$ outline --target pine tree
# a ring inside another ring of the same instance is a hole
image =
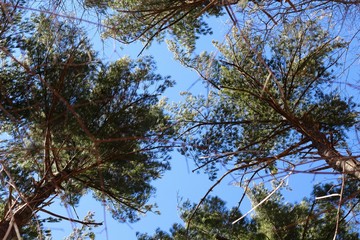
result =
[[[36,218],[35,214],[51,203],[54,197],[60,197],[64,204],[76,206],[83,195],[90,193],[109,208],[115,220],[138,221],[138,213],[150,212],[153,206],[146,202],[155,191],[149,182],[160,177],[169,167],[165,145],[171,130],[168,126],[167,118],[157,104],[159,95],[173,82],[167,78],[154,73],[155,66],[152,58],[147,57],[134,61],[124,57],[113,63],[105,64],[98,59],[82,29],[68,21],[59,21],[55,18],[42,14],[32,16],[29,20],[19,21],[14,32],[6,32],[8,43],[3,47],[0,94],[0,113],[1,135],[6,138],[1,145],[1,205],[0,238],[10,238],[20,233]]]
[[[293,204],[284,202],[284,199],[281,193],[277,192],[271,196],[268,200],[255,209],[251,217],[244,217],[240,222],[232,223],[242,217],[242,213],[236,208],[228,209],[226,203],[218,197],[211,196],[207,197],[200,207],[187,201],[180,207],[181,217],[184,224],[174,223],[169,232],[159,229],[153,235],[137,233],[138,240],[153,240],[157,239],[176,240],[194,239],[225,240],[244,240],[248,239],[265,240],[274,240],[278,239],[289,240],[302,240],[306,239],[319,240],[332,239],[335,233],[337,205],[337,198],[333,198],[332,201],[325,200],[316,200],[316,197],[320,197],[339,190],[334,184],[330,183],[314,187],[311,199],[304,198],[300,203]],[[358,222],[350,220],[346,220],[344,214],[350,211],[359,211],[358,207],[354,209],[349,205],[342,209],[340,225],[336,239],[341,240],[350,239],[355,240],[360,239],[360,235],[356,231]],[[265,188],[262,183],[253,187],[249,193],[253,206],[269,195],[270,191]],[[349,185],[346,187],[354,187],[354,185]]]
[[[277,174],[291,173],[299,166],[311,162],[323,160],[319,168],[309,168],[307,172],[329,169],[360,179],[359,161],[345,150],[351,151],[347,146],[346,131],[357,123],[356,105],[351,98],[342,97],[339,91],[325,88],[331,85],[335,77],[332,73],[347,43],[333,37],[314,21],[304,22],[295,20],[282,31],[270,36],[270,42],[250,30],[240,33],[235,30],[233,35],[226,44],[218,45],[221,55],[217,60],[206,54],[191,58],[185,53],[173,46],[173,50],[177,52],[177,56],[185,65],[193,67],[214,89],[206,99],[188,94],[185,103],[173,106],[174,117],[178,120],[181,139],[186,143],[186,149],[182,153],[193,157],[200,168],[211,174],[216,174],[218,168],[223,165],[230,167],[228,174],[236,172],[242,175],[251,175],[253,171],[262,171],[268,179]]]

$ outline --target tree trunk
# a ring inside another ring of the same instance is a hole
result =
[[[23,197],[23,202],[16,204],[6,213],[6,217],[0,222],[0,239],[4,239],[8,240],[16,238],[16,234],[14,226],[16,225],[18,229],[20,229],[31,221],[35,213],[39,208],[52,194],[56,193],[57,186],[60,186],[62,182],[69,178],[69,176],[64,176],[64,174],[57,174],[57,175],[43,183],[42,186],[35,187],[34,193],[29,196]],[[10,231],[7,236],[6,235],[8,231]]]
[[[318,154],[326,161],[329,166],[335,170],[340,172],[354,177],[360,180],[360,162],[355,157],[349,156],[344,156],[337,151],[333,146],[333,145],[328,139],[325,134],[321,132],[317,124],[300,123],[297,121],[295,121],[296,129],[305,137],[311,140],[312,144],[317,150]]]
[[[312,140],[312,142],[314,146],[317,150],[319,155],[326,161],[331,168],[345,174],[350,175],[360,180],[360,163],[356,158],[349,156],[345,156],[341,155],[338,151],[331,146],[330,143],[328,144],[314,140]]]

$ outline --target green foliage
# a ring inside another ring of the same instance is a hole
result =
[[[232,226],[231,221],[241,216],[241,214],[238,209],[234,208],[230,210],[227,209],[224,201],[217,197],[209,197],[204,202],[191,221],[188,233],[185,227],[179,224],[174,224],[170,231],[171,235],[159,229],[152,238],[146,234],[137,233],[138,239],[142,240],[163,239],[176,239],[180,240],[191,239],[211,239],[215,240],[220,239],[263,239],[256,232],[255,234],[256,228],[254,222],[244,219],[238,224]],[[196,206],[187,201],[181,206],[181,219],[187,224]]]
[[[21,235],[22,239],[26,240],[43,239],[52,239],[52,237],[51,230],[45,228],[44,225],[48,223],[60,222],[62,220],[56,218],[50,217],[44,218],[46,219],[41,219],[37,216],[36,216],[32,218],[32,219],[29,223],[21,228]]]
[[[95,238],[95,234],[93,231],[93,229],[90,224],[88,225],[83,225],[79,228],[75,227],[73,230],[73,231],[69,236],[64,239],[66,240],[72,240],[85,239],[94,240]],[[89,213],[84,217],[83,222],[91,223],[95,222],[93,219],[94,215],[95,214],[91,212],[87,212]]]
[[[21,5],[25,3],[25,1],[23,0],[10,0],[6,2],[8,3],[4,3],[1,5],[0,12],[0,46],[1,48],[0,57],[4,57],[6,54],[4,53],[4,49],[8,50],[16,46],[16,41],[17,41],[22,37],[20,36],[12,33],[19,31],[19,24],[21,21],[23,13],[24,12],[16,8],[6,8],[7,6],[11,6],[17,4]]]
[[[328,239],[333,237],[333,233],[335,229],[335,219],[339,218],[339,225],[338,234],[336,239],[360,239],[359,232],[358,221],[357,217],[360,210],[358,205],[359,203],[359,196],[353,194],[359,191],[359,183],[355,180],[348,179],[344,186],[341,207],[339,215],[337,217],[339,205],[339,197],[338,195],[341,191],[341,184],[324,184],[315,186],[312,194],[313,198],[334,195],[328,198],[316,200],[316,205],[310,213],[311,216],[320,216],[310,223],[306,235],[307,238],[311,239],[315,236],[318,236],[318,239]]]
[[[347,18],[352,19],[351,12],[355,11],[354,17],[358,10],[358,3],[351,1],[328,1],[324,2],[320,1],[288,1],[284,3],[276,0],[266,1],[230,0],[217,0],[213,1],[207,0],[130,0],[124,1],[120,0],[104,1],[85,0],[82,5],[87,9],[95,9],[96,12],[104,16],[105,36],[110,36],[124,43],[131,43],[139,40],[149,46],[154,40],[161,41],[165,38],[173,38],[176,42],[185,47],[191,52],[195,48],[196,42],[200,35],[213,34],[213,29],[208,19],[217,18],[227,14],[229,17],[227,24],[241,26],[250,22],[254,23],[255,28],[264,33],[272,31],[272,28],[277,25],[279,26],[298,17],[308,16],[312,16],[312,19],[322,19],[331,16],[328,21],[335,25],[337,20],[343,20],[345,14]]]
[[[86,1],[86,5],[102,10],[109,8],[114,11],[111,15],[107,15],[106,24],[108,27],[105,35],[113,37],[125,43],[130,43],[139,40],[149,45],[152,40],[162,41],[168,32],[174,37],[176,41],[185,46],[191,50],[195,49],[195,42],[199,35],[213,34],[211,28],[207,23],[205,19],[209,16],[219,16],[223,14],[219,6],[212,6],[207,9],[209,1],[155,0],[143,0],[139,1],[135,0],[124,1],[103,1],[95,3],[94,1]]]
[[[8,54],[2,57],[4,64],[0,73],[0,114],[1,134],[8,134],[10,139],[2,143],[1,157],[7,161],[1,164],[7,170],[2,172],[3,181],[0,190],[4,204],[9,201],[21,195],[22,200],[40,198],[33,207],[34,212],[44,204],[47,197],[38,192],[46,186],[49,195],[61,194],[64,203],[76,206],[83,195],[91,191],[95,198],[105,203],[115,218],[121,221],[137,221],[139,212],[151,211],[154,205],[145,205],[155,190],[150,184],[153,180],[161,177],[164,172],[169,169],[167,149],[163,147],[172,133],[167,117],[158,104],[158,98],[173,82],[167,77],[163,77],[155,73],[155,64],[150,56],[134,61],[124,57],[113,63],[104,64],[98,59],[82,29],[67,21],[62,22],[43,14],[34,16],[18,25],[17,32],[8,35],[20,35],[22,38],[13,38]],[[29,216],[21,217],[25,221]]]
[[[227,209],[225,202],[217,197],[209,197],[205,200],[192,218],[196,205],[185,202],[181,209],[181,217],[185,224],[189,224],[189,231],[183,226],[175,223],[168,233],[158,229],[153,236],[137,233],[138,240],[172,239],[176,240],[191,239],[212,239],[216,240],[237,239],[256,239],[261,240],[265,239],[270,240],[276,239],[291,240],[310,239],[319,240],[332,239],[335,231],[338,198],[333,198],[334,202],[332,203],[326,200],[315,200],[305,199],[299,203],[291,204],[285,202],[281,193],[276,192],[264,203],[255,209],[251,219],[245,218],[233,225],[232,222],[242,216],[238,209]],[[340,217],[341,220],[336,239],[360,239],[360,235],[356,230],[357,221],[349,221],[344,218],[344,213],[355,210],[351,205],[344,207]],[[271,193],[261,184],[256,186],[251,190],[250,195],[253,205],[257,204]],[[313,198],[322,196],[340,191],[338,187],[334,187],[334,184],[327,184],[314,187]],[[350,182],[345,186],[350,187],[358,187],[358,183],[354,182]]]
[[[312,199],[305,198],[299,203],[295,204],[285,203],[282,195],[277,192],[267,201],[258,208],[253,219],[258,224],[259,230],[267,235],[269,239],[327,239],[332,239],[334,235],[336,226],[336,219],[340,218],[339,227],[336,239],[359,239],[360,235],[357,231],[357,224],[355,219],[349,220],[344,217],[348,212],[356,210],[353,207],[357,200],[348,198],[344,194],[343,198],[348,203],[343,205],[341,213],[337,217],[337,211],[339,200],[339,195],[331,200],[325,199],[316,200],[317,197],[321,197],[340,192],[340,187],[330,183],[327,184],[315,186],[313,190]],[[266,197],[270,192],[265,189],[263,185],[257,185],[251,192],[251,197],[253,204],[256,204]],[[357,188],[359,184],[355,181],[350,181],[344,186]],[[357,213],[353,212],[354,216]]]
[[[185,102],[170,107],[179,125],[180,137],[184,142],[184,153],[193,156],[199,167],[204,169],[214,180],[219,165],[241,166],[244,171],[251,169],[264,169],[276,173],[278,156],[292,158],[291,163],[283,169],[291,168],[302,155],[297,149],[301,147],[301,153],[311,149],[311,145],[304,145],[309,141],[303,132],[320,131],[333,140],[334,145],[339,146],[346,140],[345,131],[355,124],[357,115],[354,102],[350,99],[342,98],[339,91],[325,88],[335,79],[332,72],[337,63],[342,51],[347,45],[342,41],[333,37],[314,21],[303,22],[298,18],[265,37],[249,27],[240,31],[236,28],[224,44],[216,44],[221,54],[217,59],[206,53],[193,57],[173,44],[171,48],[179,60],[185,65],[194,69],[215,88],[207,97],[198,97],[187,94]]]
[[[338,149],[346,145],[346,131],[357,122],[356,105],[351,98],[344,98],[339,90],[326,89],[335,79],[333,72],[347,43],[330,35],[317,21],[326,15],[315,15],[314,20],[306,21],[296,15],[309,10],[308,17],[321,6],[354,4],[345,2],[262,1],[154,0],[101,1],[85,0],[83,6],[97,10],[105,16],[105,36],[111,36],[125,43],[141,40],[147,47],[154,39],[161,41],[170,35],[176,40],[169,44],[185,66],[193,68],[215,88],[205,97],[186,94],[186,102],[169,107],[179,130],[177,140],[182,140],[181,153],[195,158],[196,164],[215,179],[219,166],[228,165],[244,177],[254,173],[267,177],[291,171],[299,164],[304,164],[310,153],[317,153],[333,169],[351,174],[358,171],[358,161],[348,172],[331,163],[334,158],[344,162]],[[0,212],[3,218],[0,224],[0,233],[10,220],[10,211],[25,208],[17,212],[22,233],[30,239],[35,238],[41,227],[36,230],[33,213],[42,207],[50,196],[60,195],[65,204],[76,206],[83,195],[89,193],[105,204],[118,221],[137,221],[140,213],[152,210],[156,205],[146,203],[155,190],[150,183],[169,169],[166,145],[173,130],[157,99],[172,82],[167,78],[154,73],[155,65],[150,56],[134,61],[124,57],[110,64],[103,64],[92,49],[84,31],[69,20],[59,21],[57,13],[34,15],[26,20],[16,6],[27,9],[26,1],[11,1],[1,2],[0,27],[1,67],[0,78],[0,115],[1,133],[11,137],[1,145],[1,165]],[[305,239],[328,239],[334,228],[334,218],[341,216],[338,239],[358,239],[358,235],[347,230],[345,205],[337,216],[336,200],[310,206],[306,201],[296,205],[284,204],[280,194],[260,208],[252,221],[245,220],[235,227],[227,220],[242,215],[236,210],[227,211],[224,202],[217,198],[208,198],[194,218],[190,233],[191,239]],[[225,44],[216,43],[221,55],[216,58],[206,53],[192,58],[189,54],[194,50],[197,38],[201,35],[212,34],[211,26],[207,24],[208,17],[221,17],[226,12],[236,26]],[[158,229],[156,236],[163,239],[185,239],[185,227],[175,223],[171,235]],[[264,34],[260,25],[255,27],[245,20],[257,14],[269,30],[268,22],[275,22],[274,28]],[[357,184],[352,184],[344,196],[355,201],[348,204],[356,207]],[[267,190],[260,187],[253,192],[253,201],[258,201],[268,194]],[[70,238],[94,237],[82,226]],[[185,203],[182,218],[187,221],[195,205]],[[236,10],[241,10],[245,24],[241,31]],[[316,189],[314,195],[334,190],[326,187]],[[315,214],[313,223],[308,222],[309,212]],[[153,239],[145,235],[139,235],[141,239]],[[329,157],[325,155],[330,152],[336,153]],[[301,221],[307,224],[297,226]]]

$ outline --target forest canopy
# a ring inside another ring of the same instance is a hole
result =
[[[55,200],[73,208],[81,208],[80,199],[90,195],[107,209],[116,221],[133,223],[149,212],[157,212],[156,204],[148,200],[155,198],[155,182],[170,171],[171,158],[190,160],[195,172],[207,175],[213,184],[194,205],[189,199],[180,209],[184,225],[175,223],[168,234],[160,227],[153,237],[144,232],[137,235],[141,239],[358,239],[360,162],[359,157],[359,97],[359,23],[357,17],[360,7],[360,1],[268,1],[206,0],[50,1],[0,0],[0,157],[0,239],[41,239],[52,234],[43,225],[66,220],[83,225],[70,233],[69,239],[95,236],[91,229],[102,224],[91,213],[83,220],[51,212]],[[182,89],[183,101],[166,103],[167,89],[174,87],[174,79],[158,71],[154,59],[164,53],[151,50],[156,43],[166,43],[175,60],[184,67],[175,70],[177,74],[186,69],[196,72],[207,94],[203,95]],[[296,174],[326,176],[323,183],[313,187],[313,194],[299,203],[285,203],[283,190],[289,187],[286,181]],[[143,43],[136,60],[122,55],[115,60],[101,58],[108,49],[98,52],[94,35],[103,42],[109,38],[125,47],[129,44]],[[231,178],[235,187],[243,190],[238,207],[231,210],[220,197],[209,194],[226,179]],[[212,50],[199,44],[202,37],[216,34]],[[244,213],[240,209],[245,198],[250,200],[254,214]],[[219,38],[219,21],[226,29]]]

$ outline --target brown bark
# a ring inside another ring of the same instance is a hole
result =
[[[6,216],[0,223],[0,239],[13,239],[16,238],[16,234],[14,226],[15,224],[19,229],[29,223],[38,209],[40,208],[51,195],[56,193],[57,186],[60,186],[62,182],[66,181],[69,177],[69,175],[62,174],[58,174],[52,178],[46,181],[40,186],[35,186],[34,193],[28,196],[23,197],[22,201],[15,205],[8,211]],[[10,232],[6,238],[5,238],[6,234],[11,226]],[[13,225],[10,223],[13,221]]]
[[[296,121],[293,117],[290,121],[293,126],[306,138],[310,139],[312,143],[313,147],[315,147],[319,156],[326,161],[329,166],[333,169],[337,171],[354,177],[360,180],[360,161],[355,158],[356,157],[342,155],[339,151],[335,149],[332,142],[330,142],[326,135],[319,129],[319,125],[313,122],[309,123],[299,122],[297,118]]]
[[[315,139],[312,139],[313,146],[317,149],[319,155],[326,161],[329,166],[335,170],[340,172],[354,177],[360,180],[360,163],[356,158],[349,156],[344,156],[339,153],[331,144],[323,134],[319,132],[319,136],[321,136],[323,141],[319,141]]]

